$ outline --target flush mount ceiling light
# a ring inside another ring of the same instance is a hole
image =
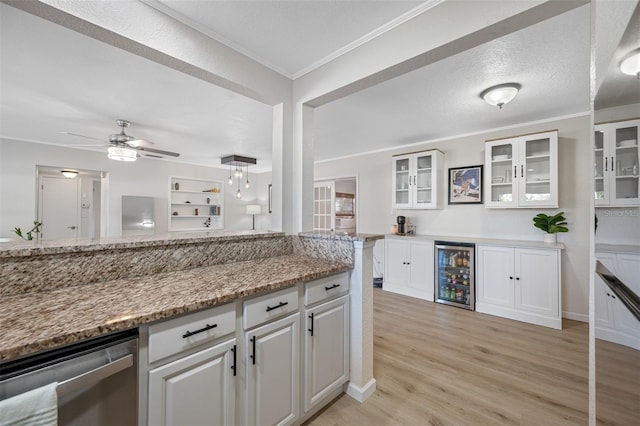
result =
[[[635,76],[640,80],[640,49],[637,49],[629,54],[620,64],[620,69],[623,73],[628,75]]]
[[[69,178],[73,178],[77,177],[78,173],[78,171],[65,169],[66,170],[61,170],[61,174],[62,173],[64,177]]]
[[[232,167],[235,167],[235,171],[234,175],[236,179],[237,184],[237,188],[236,197],[241,199],[240,180],[244,177],[243,173],[242,168],[246,166],[246,177],[245,188],[249,188],[250,186],[248,169],[249,165],[254,165],[258,161],[254,158],[237,155],[230,155],[221,159],[221,163],[226,165],[227,163],[229,166],[229,185],[233,185],[232,171]]]
[[[480,93],[480,97],[491,106],[497,106],[501,109],[503,105],[507,104],[514,99],[521,87],[521,85],[516,83],[507,83],[490,87]]]
[[[108,148],[108,158],[113,160],[122,161],[128,161],[126,162],[136,161],[137,157],[137,153],[136,150],[122,146],[112,146]]]

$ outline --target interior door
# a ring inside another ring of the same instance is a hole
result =
[[[335,216],[335,182],[333,181],[314,182],[314,231],[326,231],[333,232],[334,230]]]
[[[74,239],[78,237],[80,225],[79,214],[80,186],[80,179],[71,179],[63,177],[47,176],[42,176],[40,181],[39,192],[39,221],[43,223],[41,237],[44,240]]]

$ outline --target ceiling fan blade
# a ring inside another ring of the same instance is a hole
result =
[[[181,155],[178,153],[167,151],[144,147],[132,147],[137,150],[141,151],[159,154],[167,156],[179,157]]]
[[[147,146],[155,144],[154,143],[150,141],[142,139],[134,139],[127,141],[126,144],[134,148]]]
[[[84,135],[72,133],[70,132],[61,132],[59,133],[64,134],[79,137],[96,140],[101,142],[103,143],[107,143],[107,141],[100,139]]]

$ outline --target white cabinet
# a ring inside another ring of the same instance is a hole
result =
[[[235,421],[235,386],[236,352],[235,337],[222,343],[154,369],[149,372],[149,406],[148,425],[200,425],[204,424],[223,425],[232,425]]]
[[[285,318],[268,323],[253,330],[245,331],[245,359],[247,363],[246,406],[247,424],[254,425],[284,425],[291,424],[299,417],[299,386],[300,378],[299,355],[299,332],[300,316],[298,312]]]
[[[639,147],[638,140],[640,125],[640,119],[620,122],[601,124],[595,126],[595,162],[594,167],[595,189],[595,205],[600,206],[619,206],[640,205],[639,181],[640,177],[639,166]]]
[[[348,289],[349,289],[348,274],[343,273],[310,282],[305,284],[305,310],[304,365],[304,408],[305,414],[315,407],[337,390],[341,390],[343,385],[349,378],[349,357],[350,353],[349,340],[350,315]]]
[[[557,131],[548,132],[505,139],[487,141],[485,151],[485,207],[490,208],[518,208],[541,207],[558,208],[558,184]]]
[[[596,273],[595,282],[595,333],[597,338],[634,348],[640,351],[640,323],[600,277]],[[640,254],[624,253],[598,252],[595,257],[611,272],[616,276],[628,287],[637,294],[640,294],[640,279],[638,275],[640,268]]]
[[[531,248],[477,245],[477,296],[476,307],[477,311],[558,329],[562,328],[560,274],[560,250]]]
[[[152,425],[207,424],[233,424],[235,420],[236,343],[235,332],[235,304],[231,303],[156,323],[148,326],[148,362],[141,363],[144,370],[147,364],[151,366],[148,372],[148,405],[147,424]]]
[[[385,268],[383,289],[389,291],[423,299],[433,301],[434,295],[434,241],[419,239],[412,237],[402,237],[386,236],[385,241]]]
[[[405,155],[394,156],[392,166],[392,208],[397,209],[436,209],[442,207],[442,201],[444,184],[443,167],[443,153],[437,149],[423,152]]]
[[[223,189],[225,185],[220,181],[172,176],[169,181],[170,188],[169,192],[168,231],[188,231],[214,229],[224,229],[223,213],[224,199]]]

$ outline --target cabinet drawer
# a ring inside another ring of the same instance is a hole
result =
[[[235,331],[235,303],[231,303],[221,306],[162,322],[149,326],[149,364],[159,360],[186,350],[208,341],[212,341]]]
[[[271,293],[252,299],[248,300],[243,303],[243,309],[244,329],[248,329],[288,313],[293,312],[298,310],[298,286],[293,287]]]
[[[349,288],[349,281],[347,272],[342,273],[305,283],[305,305],[308,306],[334,297],[348,292]]]

